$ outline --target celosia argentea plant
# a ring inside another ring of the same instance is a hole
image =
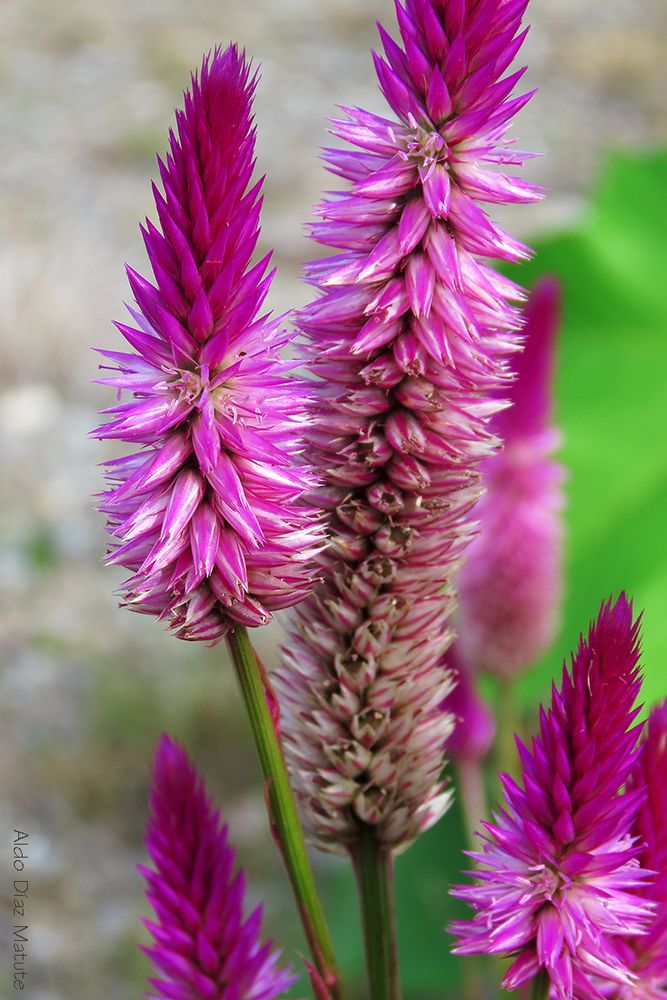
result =
[[[316,1000],[337,1000],[345,993],[304,842],[349,857],[357,876],[370,1000],[397,1000],[401,993],[392,880],[394,857],[439,820],[453,798],[445,757],[455,755],[470,828],[485,813],[481,760],[494,742],[495,720],[475,689],[478,671],[486,669],[511,681],[552,642],[560,587],[560,469],[548,454],[557,442],[551,426],[551,387],[558,290],[553,283],[538,287],[530,298],[503,272],[529,256],[530,250],[492,221],[484,205],[530,203],[542,195],[537,187],[511,173],[531,155],[515,150],[507,130],[532,93],[513,95],[525,69],[512,67],[527,32],[522,24],[528,0],[396,0],[396,30],[379,29],[385,56],[373,54],[387,117],[351,107],[331,125],[343,145],[324,151],[328,167],[343,183],[320,203],[310,236],[333,251],[305,265],[315,298],[291,320],[263,311],[273,275],[255,253],[260,233],[261,180],[255,180],[253,98],[259,77],[237,46],[209,52],[186,92],[153,188],[156,216],[141,228],[153,274],[151,281],[129,268],[131,323],[116,324],[129,347],[101,351],[112,369],[99,380],[121,396],[95,434],[131,448],[107,462],[108,488],[99,496],[111,539],[107,560],[130,573],[119,589],[123,606],[160,619],[181,640],[228,643],[261,765],[271,832],[282,857],[311,952],[303,964]],[[640,741],[638,624],[624,595],[603,608],[540,718],[532,749],[519,742],[522,779],[502,775],[505,803],[480,830],[473,884],[452,890],[472,905],[473,919],[454,923],[455,951],[511,957],[502,985],[542,999],[658,998],[667,992],[666,846],[660,779],[665,764],[665,708],[655,710]],[[245,916],[244,883],[217,812],[183,749],[164,736],[156,756],[146,845],[151,864],[142,868],[155,918],[149,921],[152,996],[183,1000],[269,1000],[288,991],[297,977],[260,938],[260,910]],[[275,688],[250,643],[248,632],[292,607]],[[465,981],[476,1000],[485,986],[477,965]]]

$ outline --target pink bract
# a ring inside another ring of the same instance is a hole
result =
[[[270,942],[260,943],[261,908],[244,918],[245,877],[242,871],[235,872],[235,853],[228,845],[227,831],[183,749],[163,735],[156,754],[146,846],[154,867],[140,867],[147,884],[147,896],[156,914],[155,921],[144,921],[154,940],[153,946],[144,948],[160,977],[151,979],[152,997],[173,1000],[270,1000],[284,993],[297,977],[278,967],[279,952],[274,951]]]
[[[218,641],[234,625],[258,626],[268,622],[273,611],[296,603],[308,593],[313,579],[312,558],[323,542],[317,515],[301,503],[302,494],[315,483],[307,469],[293,464],[301,451],[308,390],[277,354],[290,338],[280,324],[261,311],[274,274],[267,271],[270,254],[251,266],[259,234],[261,180],[251,186],[255,138],[251,107],[256,80],[244,55],[233,46],[207,57],[176,115],[176,132],[170,132],[167,159],[158,161],[163,190],[153,186],[159,226],[147,220],[142,232],[154,275],[154,285],[130,268],[126,269],[136,305],[129,310],[135,325],[117,324],[132,352],[101,351],[115,366],[112,375],[99,381],[132,397],[106,411],[111,418],[94,432],[99,438],[126,441],[140,450],[106,463],[110,487],[100,500],[114,542],[107,560],[132,571],[121,591],[124,603],[133,610],[163,618],[181,639]]]
[[[617,986],[631,987],[637,980],[619,945],[619,934],[645,934],[652,917],[652,906],[644,891],[650,873],[640,864],[641,848],[633,828],[644,793],[642,788],[624,790],[638,758],[637,740],[642,725],[634,725],[639,709],[634,706],[641,685],[638,642],[639,621],[633,622],[632,605],[621,595],[615,604],[606,603],[573,657],[570,672],[564,667],[560,689],[554,685],[550,710],[540,712],[540,728],[530,750],[519,743],[523,777],[521,786],[507,775],[501,776],[506,799],[484,831],[482,848],[471,856],[477,861],[476,884],[457,888],[455,894],[469,903],[475,912],[473,920],[456,922],[450,930],[459,938],[454,951],[460,954],[488,953],[515,958],[502,984],[511,991],[531,981],[541,968],[547,971],[556,1000],[599,1000]]]

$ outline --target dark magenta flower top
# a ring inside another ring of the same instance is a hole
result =
[[[644,935],[653,916],[653,906],[644,891],[651,874],[644,868],[634,826],[645,793],[642,787],[625,788],[639,756],[636,700],[641,686],[638,637],[639,621],[633,621],[632,607],[623,593],[616,602],[604,604],[586,639],[582,638],[569,670],[564,667],[560,688],[554,685],[549,709],[541,709],[539,731],[530,748],[519,744],[522,772],[521,784],[503,774],[505,800],[484,828],[482,848],[471,856],[478,862],[475,885],[458,887],[455,893],[475,910],[473,920],[456,922],[451,929],[459,940],[454,950],[461,954],[485,953],[514,956],[502,985],[512,991],[533,979],[541,968],[547,971],[556,1000],[599,1000],[621,986],[630,988],[637,982],[622,945],[621,935]]]
[[[244,914],[245,877],[242,871],[235,871],[235,855],[228,843],[228,833],[183,749],[164,735],[156,752],[146,845],[153,867],[140,867],[147,884],[147,897],[155,912],[155,919],[144,921],[153,938],[153,944],[143,949],[156,967],[157,976],[150,981],[154,997],[175,1000],[271,1000],[285,992],[296,977],[278,966],[279,952],[260,940],[261,906],[246,918]]]
[[[178,112],[166,159],[158,161],[162,188],[153,187],[159,225],[147,220],[142,232],[155,279],[153,284],[130,268],[126,269],[137,307],[129,308],[135,325],[117,324],[132,352],[102,351],[116,366],[112,375],[100,381],[131,397],[106,411],[110,419],[95,432],[99,438],[125,441],[139,449],[106,464],[110,486],[100,501],[114,542],[107,561],[125,566],[132,574],[122,588],[123,602],[133,610],[158,616],[182,639],[218,640],[236,623],[255,627],[269,621],[272,611],[296,603],[309,591],[313,577],[312,558],[323,541],[317,514],[300,501],[314,481],[307,469],[294,464],[300,452],[309,394],[303,381],[289,376],[289,365],[278,356],[290,335],[262,309],[274,274],[267,272],[270,255],[251,265],[259,234],[261,180],[252,184],[255,137],[251,103],[256,83],[244,54],[233,45],[206,58]]]

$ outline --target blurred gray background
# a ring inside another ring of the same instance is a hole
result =
[[[189,646],[163,634],[151,620],[118,610],[112,591],[122,577],[99,563],[106,539],[89,495],[102,487],[96,465],[106,452],[85,437],[99,407],[111,404],[107,390],[91,385],[97,363],[90,346],[119,346],[110,320],[123,318],[124,261],[146,270],[137,224],[151,208],[149,179],[190,71],[213,44],[237,40],[263,66],[257,102],[259,168],[267,173],[263,242],[276,250],[279,272],[271,303],[279,311],[306,301],[298,266],[309,250],[301,228],[326,181],[316,151],[325,138],[324,118],[337,102],[382,109],[367,50],[375,43],[375,18],[393,26],[391,0],[61,0],[0,0],[0,457],[0,879],[9,888],[11,831],[17,826],[29,833],[30,1000],[125,1000],[140,995],[148,965],[134,947],[145,906],[134,864],[140,859],[149,763],[156,737],[164,727],[188,743],[220,799],[245,863],[252,867],[252,897],[267,897],[267,927],[289,944],[297,933],[266,833],[254,762],[224,651]],[[520,146],[549,154],[529,165],[529,176],[552,189],[543,206],[513,210],[509,224],[520,235],[566,225],[579,214],[604,149],[661,143],[667,136],[667,6],[663,0],[533,0],[525,59],[531,66],[528,83],[542,88],[514,129]],[[10,910],[0,912],[0,999],[13,995],[4,960]],[[267,661],[275,657],[276,630],[259,637]]]

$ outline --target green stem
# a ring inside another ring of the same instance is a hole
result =
[[[339,977],[332,943],[322,910],[304,840],[297,809],[271,707],[276,704],[268,679],[257,658],[245,628],[238,625],[228,637],[228,642],[242,694],[248,713],[257,751],[265,781],[265,792],[273,836],[284,863],[298,907],[315,966],[333,1000],[340,996]]]
[[[514,679],[502,678],[500,684],[498,714],[498,734],[497,753],[498,771],[505,773],[513,774],[516,768],[517,752],[514,737],[518,730],[518,709],[516,695],[516,684]]]
[[[476,834],[479,829],[481,821],[485,819],[487,814],[486,796],[483,771],[480,761],[462,758],[456,762],[456,768],[458,775],[458,785],[459,797],[463,810],[469,850],[475,850],[480,846]]]
[[[485,988],[484,967],[485,969],[484,956],[476,955],[467,955],[461,971],[463,989],[462,996],[462,1000],[485,1000],[488,994]]]
[[[550,988],[550,980],[546,971],[542,968],[533,981],[530,994],[530,1000],[548,1000]]]
[[[400,1000],[400,994],[393,886],[393,853],[379,843],[371,826],[364,826],[359,840],[352,851],[352,855],[359,893],[365,949],[370,1000]]]
[[[481,822],[487,815],[483,770],[480,761],[461,758],[456,763],[458,796],[461,803],[469,850],[474,851],[479,848],[477,833]],[[481,955],[471,955],[466,957],[462,970],[464,1000],[483,1000],[485,995],[484,968]]]

